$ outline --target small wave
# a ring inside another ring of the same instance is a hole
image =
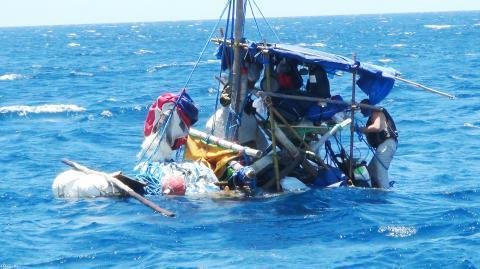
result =
[[[152,73],[159,70],[172,66],[173,65],[167,64],[158,64],[160,65],[156,65],[152,67],[149,67],[147,70],[147,72]]]
[[[424,25],[425,29],[426,28],[437,30],[447,29],[452,27],[452,25]]]
[[[399,226],[381,226],[378,230],[379,233],[386,234],[386,236],[390,237],[401,238],[408,237],[416,234],[418,230],[413,227]]]
[[[29,113],[39,114],[42,113],[52,113],[75,112],[83,112],[87,110],[82,107],[72,104],[45,104],[47,105],[32,106],[24,105],[20,105],[8,106],[0,107],[0,114],[13,113],[18,113],[18,115],[23,116]]]
[[[70,47],[79,47],[80,45],[80,44],[72,42],[70,43],[68,43],[67,46]]]
[[[401,48],[406,47],[406,44],[395,44],[391,46],[394,48]]]
[[[90,33],[96,33],[96,30],[94,29],[89,29],[91,30],[86,30],[83,32]]]
[[[194,66],[195,64],[195,62],[185,62],[183,63],[179,63],[163,64],[159,64],[148,68],[147,71],[147,72],[152,73],[162,69],[168,68],[179,67],[185,67]],[[203,61],[199,63],[199,65],[210,64],[214,64],[218,63],[218,61],[212,60],[206,60],[208,61]]]
[[[135,52],[134,53],[134,54],[139,55],[149,54],[153,54],[154,52],[149,50],[141,49]]]
[[[394,61],[391,59],[385,58],[387,59],[379,59],[378,61],[382,63],[390,63]]]
[[[317,42],[312,44],[309,46],[316,47],[323,47],[321,48],[326,47],[326,44],[319,42]]]
[[[315,42],[317,43],[310,43],[312,44],[306,43],[300,43],[296,45],[298,45],[304,47],[322,47],[320,48],[326,47],[326,44],[319,42]]]
[[[67,37],[71,38],[75,38],[79,36],[75,33],[70,33],[66,35],[68,36]]]
[[[75,71],[71,71],[70,74],[70,76],[80,76],[93,77],[94,75],[93,73],[85,72]]]
[[[480,129],[480,126],[472,125],[474,124],[470,123],[467,122],[463,124],[465,125],[463,126],[471,128]]]
[[[5,74],[0,76],[0,81],[10,81],[17,80],[25,78],[26,77],[20,74],[17,74],[13,73],[11,74]]]
[[[101,112],[101,116],[108,118],[112,117],[113,115],[113,113],[112,112],[108,110],[105,110]]]

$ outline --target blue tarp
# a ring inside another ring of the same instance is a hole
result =
[[[395,77],[399,72],[391,68],[388,68],[366,63],[356,62],[346,57],[325,52],[289,45],[277,44],[269,47],[268,50],[270,55],[274,55],[283,58],[293,59],[302,64],[311,65],[317,65],[321,66],[329,73],[334,73],[338,70],[353,73],[355,70],[359,76],[357,83],[361,90],[367,94],[372,105],[378,104],[381,101],[389,94],[394,85]]]
[[[286,58],[297,61],[299,64],[321,66],[328,73],[333,74],[337,71],[343,71],[353,73],[355,70],[359,76],[357,83],[361,90],[367,94],[372,105],[378,104],[381,101],[388,95],[393,87],[395,80],[395,76],[400,74],[395,69],[364,63],[356,62],[346,57],[325,52],[308,49],[303,47],[284,44],[272,44],[268,46],[268,53],[270,57],[274,56],[278,59]],[[258,53],[257,44],[252,42],[249,47],[248,52],[249,56],[254,57],[257,62],[265,63],[268,61],[262,53]],[[232,55],[230,46],[226,51],[224,46],[217,57],[222,60],[223,67],[226,67],[224,58],[221,52],[227,52],[228,58]]]

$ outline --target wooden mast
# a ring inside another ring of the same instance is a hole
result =
[[[235,9],[234,42],[233,46],[234,54],[234,59],[232,71],[232,107],[235,112],[235,116],[238,116],[241,111],[242,107],[242,95],[240,79],[241,77],[241,63],[242,59],[241,54],[241,46],[243,39],[245,17],[244,6],[243,0],[236,0],[235,6],[236,10]],[[233,137],[228,137],[236,141],[238,140],[238,126],[235,127]],[[232,123],[236,125],[236,122]]]

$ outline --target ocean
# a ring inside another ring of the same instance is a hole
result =
[[[133,199],[122,198],[74,199],[58,199],[52,194],[51,186],[55,176],[69,168],[60,161],[67,158],[101,171],[112,172],[120,170],[132,176],[142,139],[143,123],[150,104],[163,92],[178,92],[185,84],[216,21],[202,21],[0,28],[0,215],[0,268],[38,267],[79,268],[213,268],[419,268],[475,268],[480,266],[480,183],[480,61],[480,12],[453,12],[408,14],[275,18],[269,21],[281,41],[351,57],[355,54],[359,60],[392,67],[402,72],[403,77],[455,95],[457,99],[452,100],[397,82],[391,93],[380,105],[386,107],[394,118],[400,133],[398,150],[390,168],[390,176],[396,183],[390,191],[355,188],[320,189],[247,199],[231,199],[154,196],[148,198],[177,214],[175,218],[162,217]],[[215,106],[219,61],[214,57],[215,45],[209,44],[186,89],[199,107],[201,120],[194,126],[201,130]],[[349,98],[351,77],[346,74],[331,80],[333,92]],[[260,38],[250,19],[246,31],[250,39]],[[354,153],[366,158],[372,157],[358,147]],[[275,43],[275,37],[268,31],[262,38]]]

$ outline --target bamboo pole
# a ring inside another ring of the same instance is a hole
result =
[[[318,142],[319,145],[323,145],[326,141],[327,139],[333,135],[340,129],[344,128],[351,123],[351,118],[348,118],[343,121],[337,124],[320,138]]]
[[[220,146],[224,148],[233,150],[236,152],[240,152],[244,153],[249,156],[256,157],[254,158],[259,158],[263,155],[262,151],[258,150],[248,147],[237,144],[206,133],[200,131],[192,128],[189,129],[189,134],[195,137],[198,137],[207,141],[207,143],[211,143]]]
[[[257,91],[257,94],[261,96],[264,95],[274,97],[284,98],[288,99],[305,101],[318,102],[322,102],[341,105],[350,106],[354,105],[356,109],[358,107],[362,108],[366,108],[377,111],[382,111],[382,108],[380,107],[375,106],[366,104],[347,102],[338,100],[334,100],[325,98],[312,97],[308,96],[300,96],[284,94],[276,93],[273,92]]]
[[[353,164],[354,166],[353,159],[354,139],[355,125],[355,121],[354,123],[355,117],[355,111],[356,107],[352,104],[351,111],[351,115],[350,120],[351,118],[350,133],[350,141],[349,172],[349,177],[353,182]],[[355,65],[352,71],[352,92],[351,103],[354,104],[356,103],[355,97],[356,87],[356,66]],[[356,62],[356,54],[354,54],[353,57],[353,61]]]
[[[63,158],[62,162],[70,166],[76,170],[83,172],[86,174],[93,174],[98,175],[104,177],[108,181],[113,184],[120,189],[124,191],[129,195],[136,199],[145,205],[151,208],[155,211],[165,216],[170,217],[174,217],[175,215],[174,213],[168,210],[164,209],[137,193],[128,186],[119,180],[106,173],[101,172],[90,169],[75,162]]]
[[[304,147],[305,148],[305,152],[310,151],[312,151],[311,147],[301,138],[295,130],[279,112],[272,106],[271,105],[269,109],[274,113],[276,117],[280,119],[280,120],[295,137],[298,141],[299,140]],[[328,167],[323,161],[323,160],[314,154],[315,159],[325,168],[328,169]],[[307,165],[304,166],[308,166],[308,163]]]
[[[276,149],[276,140],[277,136],[276,129],[277,127],[274,120],[274,115],[272,110],[270,110],[269,121],[272,135],[271,139],[272,143],[272,153],[274,169],[275,180],[276,184],[276,188],[278,192],[281,190],[280,181],[279,163],[278,159],[278,155]],[[270,64],[269,62],[265,64],[265,68],[267,77],[267,90],[271,92],[271,79],[270,68]],[[267,107],[271,107],[272,103],[269,97],[268,99],[264,99],[264,101],[267,105]],[[267,56],[268,58],[268,53]]]
[[[443,92],[436,90],[418,83],[405,79],[402,78],[397,76],[395,79],[408,84],[424,90],[443,96],[447,97],[451,99],[455,99],[456,97],[453,95]]]

